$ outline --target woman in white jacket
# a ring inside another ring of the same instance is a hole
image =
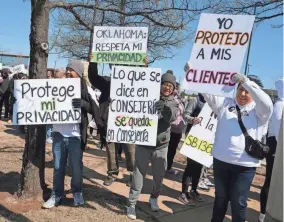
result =
[[[218,122],[212,154],[214,158],[213,167],[214,171],[215,193],[215,199],[212,218],[211,222],[222,222],[225,216],[229,201],[231,204],[233,222],[241,222],[245,221],[247,204],[247,199],[251,184],[256,171],[256,167],[260,166],[261,161],[248,155],[245,150],[245,137],[242,132],[238,122],[238,118],[236,106],[239,106],[243,122],[249,135],[254,139],[261,140],[266,133],[269,119],[272,113],[273,107],[272,101],[269,97],[255,82],[240,74],[235,74],[232,79],[238,86],[235,99],[214,96],[206,94],[204,97],[207,103],[218,117]]]

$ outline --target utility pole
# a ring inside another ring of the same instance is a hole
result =
[[[246,60],[245,73],[246,77],[248,74],[248,66],[249,58],[250,54],[251,44],[253,33],[253,28],[251,34],[248,47],[248,51]],[[253,13],[255,16],[256,12],[257,7],[262,5],[262,3],[260,2],[256,2],[254,8],[254,13]]]

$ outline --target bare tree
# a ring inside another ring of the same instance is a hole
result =
[[[216,1],[214,4],[209,1],[204,1],[203,4],[198,4],[198,0],[189,1],[189,0],[146,1],[130,0],[106,0],[100,2],[95,8],[88,6],[92,1],[81,1],[83,4],[75,4],[67,9],[63,7],[52,12],[55,29],[52,36],[55,46],[54,52],[65,58],[75,57],[87,60],[92,39],[90,35],[93,29],[94,25],[120,26],[123,24],[124,26],[149,27],[148,48],[148,55],[150,62],[161,59],[172,58],[174,55],[173,49],[182,47],[185,42],[193,35],[193,30],[188,25],[195,20],[200,13],[218,5],[219,1]],[[93,18],[94,10],[96,10],[95,19]],[[59,33],[58,30],[64,30]]]
[[[112,0],[106,0],[98,3],[96,8],[88,7],[79,7],[83,4],[87,5],[93,1],[81,1],[82,3],[64,10],[57,10],[53,12],[55,29],[53,36],[55,48],[54,52],[65,58],[75,57],[87,60],[90,53],[90,47],[92,38],[90,38],[94,25],[100,25],[117,26],[121,25],[121,16],[123,16],[123,25],[128,26],[145,26],[149,27],[149,32],[148,49],[150,62],[161,59],[171,58],[175,55],[173,49],[182,47],[193,35],[195,30],[192,30],[190,25],[198,16],[202,12],[209,12],[229,14],[253,14],[256,8],[256,23],[260,23],[266,20],[275,18],[283,15],[282,8],[283,4],[282,0],[264,0],[260,1],[252,0],[229,0],[201,1],[191,1],[187,0],[177,1],[162,1]],[[93,10],[98,10],[93,18]],[[58,35],[58,30],[62,30]]]
[[[218,7],[214,8],[216,13],[231,14],[238,14],[251,15],[255,14],[256,16],[255,23],[260,23],[278,17],[282,17],[283,15],[283,0],[225,0],[220,3]],[[282,23],[278,25],[282,26]]]

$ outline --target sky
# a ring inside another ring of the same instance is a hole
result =
[[[280,17],[265,22],[254,27],[249,62],[249,74],[258,75],[264,84],[265,88],[275,89],[274,84],[275,80],[283,76],[283,28],[272,28],[271,24],[282,24],[284,18]],[[6,51],[12,53],[16,53],[29,54],[30,13],[30,1],[14,0],[1,0],[1,8],[0,19],[1,23],[0,34],[0,51]],[[185,64],[189,59],[193,42],[189,41],[180,49],[176,50],[177,55],[172,59],[162,60],[154,63],[150,66],[157,68],[161,68],[164,73],[169,69],[173,70],[174,73],[178,80],[183,79],[184,73],[183,69]],[[57,55],[49,55],[48,64],[49,67],[54,67],[56,61],[56,67],[66,67],[68,60],[66,59],[59,59]],[[241,71],[244,72],[244,64]]]

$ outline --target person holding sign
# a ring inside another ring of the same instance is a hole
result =
[[[261,160],[253,156],[245,151],[246,140],[239,123],[240,117],[249,135],[255,140],[261,140],[266,133],[269,119],[271,116],[273,108],[272,102],[268,95],[251,79],[239,74],[235,74],[232,79],[238,86],[235,99],[215,96],[207,94],[203,95],[206,101],[213,111],[218,117],[218,122],[212,154],[214,158],[213,163],[215,190],[215,199],[212,218],[211,222],[223,222],[229,202],[231,203],[232,215],[232,222],[238,222],[245,221],[246,217],[247,199],[252,181],[256,172],[256,167],[261,166]]]
[[[52,145],[54,160],[53,189],[52,195],[48,201],[43,204],[43,208],[48,209],[60,204],[64,195],[64,181],[66,164],[68,159],[72,176],[71,183],[71,187],[74,199],[74,206],[78,206],[84,204],[83,193],[82,195],[83,183],[83,150],[85,149],[87,142],[87,132],[88,122],[87,113],[93,114],[94,113],[98,113],[98,107],[89,94],[85,80],[82,78],[84,71],[84,67],[82,61],[73,60],[67,65],[66,72],[68,78],[81,78],[81,98],[76,98],[71,101],[74,109],[81,109],[81,123],[61,124],[53,124],[53,145]]]
[[[171,123],[176,120],[178,112],[178,104],[173,97],[173,93],[175,89],[176,85],[176,81],[175,76],[171,73],[167,73],[162,75],[161,82],[161,87],[160,100],[156,102],[155,107],[158,112],[159,119],[158,122],[157,141],[155,147],[149,146],[136,145],[135,156],[135,162],[133,174],[133,179],[130,190],[129,197],[129,205],[127,208],[127,214],[128,218],[132,219],[136,219],[135,207],[140,194],[143,187],[143,181],[146,175],[147,170],[149,163],[149,159],[151,162],[153,177],[153,188],[149,202],[151,206],[151,210],[155,212],[159,210],[157,199],[160,193],[162,185],[164,174],[167,167],[167,157],[168,147],[170,139],[170,133]]]
[[[119,172],[119,165],[117,155],[117,149],[115,143],[107,143],[106,139],[107,125],[108,121],[109,105],[111,101],[110,96],[110,77],[103,77],[98,74],[98,63],[89,62],[88,77],[91,84],[96,88],[102,92],[99,99],[99,115],[96,117],[100,119],[102,125],[97,125],[101,140],[101,145],[106,147],[107,157],[107,166],[108,170],[107,173],[108,175],[105,180],[104,183],[105,186],[110,186],[115,180]],[[130,173],[130,181],[131,181],[133,169],[134,162],[134,158],[135,144],[125,144],[123,146],[126,158],[126,165],[127,169]]]
[[[202,169],[203,165],[189,158],[187,158],[187,163],[182,179],[182,191],[180,196],[178,199],[183,203],[187,205],[195,206],[194,200],[198,202],[202,202],[204,201],[197,190],[197,189],[199,182]],[[189,102],[186,108],[184,116],[185,121],[189,123],[191,127],[192,126],[201,122],[201,120],[198,116],[203,107],[205,103],[205,101],[202,95],[198,93],[198,96]],[[190,182],[190,178],[192,183],[190,192],[188,192]]]
[[[179,105],[178,114],[177,118],[171,125],[171,133],[170,140],[168,148],[167,161],[167,170],[166,172],[170,174],[177,175],[178,173],[179,172],[172,168],[174,157],[175,157],[177,148],[182,137],[182,134],[185,130],[186,125],[183,116],[185,108],[184,103],[178,91],[179,87],[179,85],[177,82],[176,89],[173,94],[174,98]],[[173,74],[172,70],[168,70],[167,73],[171,73]]]

